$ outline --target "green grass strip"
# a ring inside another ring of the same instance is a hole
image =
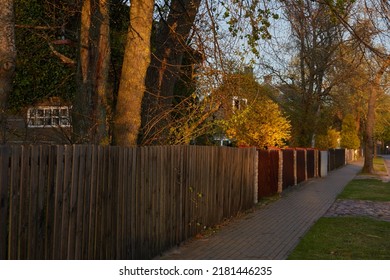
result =
[[[361,200],[384,201],[390,201],[390,183],[385,183],[380,180],[376,179],[355,179],[350,182],[345,188],[341,194],[336,198],[341,199],[348,199]]]
[[[390,244],[389,240],[390,232],[390,223],[362,217],[333,217],[329,218],[320,218],[317,222],[310,230],[291,254],[288,259],[301,260],[386,260],[390,259]]]
[[[374,165],[374,170],[379,173],[386,173],[387,170],[386,170],[384,158],[379,156],[377,157],[375,157],[373,161]]]

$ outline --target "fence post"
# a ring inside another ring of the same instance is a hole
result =
[[[294,176],[294,185],[297,185],[298,180],[297,175],[297,152],[295,148],[293,151],[293,160]]]
[[[283,189],[283,151],[281,150],[278,151],[279,155],[279,160],[278,177],[278,193],[282,193]]]
[[[314,176],[316,179],[319,175],[318,169],[319,165],[319,150],[314,150]]]
[[[259,161],[259,151],[255,148],[254,147],[255,152],[254,163],[253,162],[254,168],[254,204],[257,204],[258,202],[258,187],[259,173],[258,169]]]
[[[328,160],[329,158],[328,151],[320,151],[321,155],[321,165],[320,176],[323,177],[327,176],[328,166]]]
[[[7,232],[9,227],[9,193],[8,172],[9,166],[10,148],[7,146],[0,146],[0,260],[4,260],[8,258],[8,236]]]
[[[307,153],[307,149],[304,149],[305,166],[305,182],[308,178],[308,164]]]

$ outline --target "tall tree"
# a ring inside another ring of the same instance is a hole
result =
[[[166,19],[162,18],[157,24],[152,40],[153,52],[150,65],[148,69],[146,80],[146,90],[143,102],[143,112],[142,125],[143,129],[141,143],[146,141],[150,143],[164,143],[167,133],[164,129],[169,121],[170,116],[169,112],[171,109],[174,96],[174,89],[176,81],[179,80],[183,57],[186,53],[191,53],[191,49],[189,46],[189,34],[192,29],[197,12],[201,2],[200,0],[171,0],[169,7],[169,12]]]
[[[162,1],[165,5],[161,6],[157,5],[159,18],[156,22],[152,40],[153,51],[151,64],[149,68],[146,83],[147,88],[143,102],[143,113],[141,137],[139,143],[148,144],[166,143],[167,136],[172,122],[172,112],[175,98],[180,92],[174,91],[175,85],[182,75],[182,69],[189,66],[182,63],[185,55],[191,59],[186,61],[199,66],[204,70],[203,66],[209,63],[205,72],[212,73],[214,82],[220,79],[219,75],[224,71],[223,60],[230,59],[237,54],[236,50],[245,53],[249,51],[258,56],[258,45],[260,40],[269,38],[268,28],[270,24],[269,17],[278,17],[270,11],[268,4],[273,1],[267,0],[243,1],[229,0],[225,1],[203,0],[174,0],[170,1]],[[236,41],[236,48],[226,47],[226,41]],[[197,54],[202,54],[202,60],[197,59]],[[191,126],[187,131],[194,131],[195,126]],[[214,104],[213,109],[217,109],[218,104]],[[215,65],[209,69],[210,63]],[[210,87],[208,95],[213,91]],[[223,40],[224,46],[220,45]],[[195,120],[195,125],[199,122]],[[243,44],[238,43],[240,40]]]
[[[340,23],[334,20],[330,11],[326,5],[308,0],[292,1],[288,0],[284,0],[286,18],[290,22],[294,45],[297,50],[297,56],[293,62],[292,66],[296,67],[296,75],[292,78],[293,82],[288,88],[290,92],[294,92],[295,97],[289,101],[298,102],[293,105],[294,111],[291,119],[293,127],[294,145],[308,147],[314,144],[315,135],[319,132],[319,125],[324,103],[329,97],[329,95],[334,85],[329,79],[329,74],[335,61],[335,53],[339,46],[342,39],[342,29]]]
[[[376,120],[375,115],[377,103],[377,100],[381,91],[381,81],[384,74],[390,66],[390,56],[381,63],[372,80],[370,85],[370,92],[369,96],[366,126],[364,135],[365,149],[364,155],[365,159],[363,168],[363,172],[370,173],[374,173],[373,162],[373,156],[375,153],[375,140],[374,136],[375,122]]]
[[[73,113],[74,142],[85,142],[98,144],[103,143],[108,143],[108,119],[107,114],[108,106],[107,102],[109,94],[108,85],[108,72],[110,59],[109,0],[84,0],[82,5],[81,16],[80,41],[79,66],[78,76],[79,84],[79,89],[76,94]]]
[[[1,8],[0,11],[0,123],[1,129],[2,141],[6,141],[5,137],[6,127],[6,115],[7,101],[9,96],[12,91],[12,86],[15,67],[16,59],[15,32],[14,34],[14,0],[1,0],[0,3]]]
[[[130,26],[129,26],[120,82],[114,119],[114,143],[118,145],[127,146],[132,146],[136,145],[139,131],[141,124],[141,108],[142,100],[145,90],[145,82],[146,72],[150,62],[151,51],[150,46],[150,39],[152,31],[154,0],[135,0],[130,2]]]
[[[353,38],[358,42],[360,46],[368,55],[367,60],[373,61],[377,61],[377,66],[372,70],[373,74],[370,80],[369,89],[369,94],[366,124],[363,137],[365,147],[364,152],[364,164],[363,171],[369,173],[373,173],[373,158],[375,143],[374,135],[376,103],[381,86],[381,82],[390,65],[390,52],[388,44],[390,27],[390,6],[388,1],[378,0],[360,0],[355,2],[358,9],[354,12],[355,18],[351,21],[346,20],[343,15],[343,12],[338,9],[339,4],[347,1],[340,1],[326,0],[324,2],[350,33]]]

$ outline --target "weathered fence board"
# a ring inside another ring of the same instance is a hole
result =
[[[307,149],[309,150],[306,150],[307,169],[307,179],[312,178],[316,176],[315,171],[318,164],[317,162],[316,164],[316,159],[315,155],[317,152],[318,151],[311,149]],[[317,157],[317,161],[318,163],[318,159]]]
[[[5,226],[8,219],[9,211],[9,204],[8,173],[9,157],[10,151],[5,147],[0,147],[0,259],[7,259],[8,228],[9,227]]]
[[[279,154],[279,150],[259,150],[258,153],[259,157],[258,172],[258,181],[259,179],[258,188],[258,196],[261,197],[269,196],[278,193],[278,184]]]
[[[267,196],[319,174],[320,162],[319,151],[296,149],[257,151],[253,148],[240,149],[224,147],[176,146],[127,148],[123,147],[106,147],[89,145],[51,146],[0,146],[0,259],[149,259],[195,235],[202,230],[253,206],[254,195]],[[329,150],[329,168],[337,168],[345,163],[345,150]],[[255,178],[255,165],[259,174]],[[258,184],[258,191],[253,190]]]
[[[328,152],[328,157],[329,155],[328,162],[328,170],[330,171],[338,168],[344,165],[346,160],[346,159],[345,155],[346,151],[345,149],[330,149]]]
[[[83,145],[65,146],[0,146],[0,259],[149,259],[169,248],[176,245],[210,226],[251,207],[253,203],[254,171],[252,166],[256,155],[255,149],[241,149],[191,146],[126,148]]]
[[[295,165],[295,158],[294,153],[295,153],[293,149],[286,149],[282,151],[283,155],[283,176],[282,174],[283,182],[283,190],[284,190],[290,186],[294,186],[296,184],[295,179],[296,174],[294,173],[296,172]]]
[[[294,152],[296,152],[296,179],[297,177],[296,183],[298,183],[298,184],[306,180],[306,150],[300,149],[298,149]]]

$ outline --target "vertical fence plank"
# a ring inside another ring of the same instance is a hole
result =
[[[126,213],[126,203],[127,191],[126,193],[127,177],[127,152],[128,148],[119,150],[119,161],[118,174],[120,174],[118,180],[118,214],[117,219],[118,235],[117,239],[121,241],[119,243],[117,240],[117,250],[118,254],[116,258],[119,259],[125,259],[126,257],[127,240],[126,239],[126,219],[125,221]]]
[[[64,146],[58,146],[57,149],[56,160],[55,183],[54,219],[53,238],[53,259],[61,259],[61,255],[62,231],[62,226],[63,204],[63,181],[64,159]]]
[[[150,246],[150,229],[151,225],[150,208],[150,184],[149,169],[148,167],[149,163],[150,147],[145,147],[142,154],[141,161],[142,174],[141,178],[142,189],[141,193],[142,209],[142,217],[143,223],[141,231],[142,231],[142,249],[143,253],[142,255],[142,259],[149,259],[149,253],[147,248],[151,247]]]
[[[95,226],[96,224],[94,245],[95,257],[97,259],[104,259],[103,237],[104,233],[104,228],[103,224],[104,220],[103,201],[104,197],[104,184],[106,165],[104,154],[105,149],[100,146],[97,149],[98,155],[97,153],[98,173],[97,172],[98,177],[97,181],[98,181],[96,192],[96,211]]]
[[[118,207],[117,201],[118,201],[118,155],[119,147],[110,147],[110,165],[112,168],[111,173],[111,177],[109,185],[110,194],[109,192],[110,200],[110,214],[108,215],[109,221],[110,232],[108,233],[110,236],[109,241],[110,239],[110,259],[116,259],[116,242],[118,238],[118,229],[117,225]]]
[[[218,221],[220,221],[224,218],[223,211],[225,186],[223,180],[224,182],[224,165],[220,163],[222,150],[220,149],[216,149],[216,155],[215,162],[216,174],[215,172],[216,180],[216,185],[218,186],[218,190],[216,194],[216,216]]]
[[[112,192],[111,184],[113,173],[113,168],[111,164],[110,159],[111,147],[109,146],[104,149],[106,169],[104,180],[103,203],[104,210],[103,215],[103,241],[104,255],[104,259],[111,259],[111,249],[112,243],[110,237],[110,232],[111,218],[112,196],[111,198]]]
[[[46,209],[47,193],[48,177],[49,150],[49,146],[40,146],[39,153],[39,160],[38,183],[38,190],[37,213],[38,217],[37,221],[37,236],[36,249],[37,259],[45,259],[45,241],[47,237],[46,235],[45,222],[47,215]]]
[[[167,203],[165,207],[165,211],[167,219],[167,235],[166,237],[168,241],[168,246],[170,247],[174,246],[174,242],[173,241],[175,228],[174,230],[173,211],[173,206],[174,202],[173,195],[172,168],[173,170],[172,164],[170,165],[165,165],[165,170],[164,174],[166,182],[166,199]],[[171,154],[169,151],[168,147],[164,147],[164,161],[167,162],[172,162]]]
[[[259,198],[269,196],[277,193],[279,184],[279,154],[280,154],[279,150],[259,150],[258,153],[258,175],[258,194]]]
[[[180,239],[185,241],[186,237],[186,231],[187,226],[186,219],[186,204],[187,204],[185,200],[187,196],[187,190],[188,184],[187,179],[188,169],[186,168],[187,158],[187,146],[183,146],[181,147],[180,156],[180,160],[181,158],[180,165],[181,175],[180,179],[181,199],[181,214],[180,218],[181,228],[181,234]]]
[[[246,210],[252,207],[252,203],[254,200],[254,195],[253,188],[254,184],[253,179],[253,172],[251,168],[253,164],[253,154],[254,148],[247,148],[246,151],[244,161],[245,161],[241,168],[242,170],[242,174],[241,176],[244,183],[242,186],[244,189],[244,197],[243,206],[242,210]]]
[[[68,259],[69,230],[70,208],[70,202],[72,179],[72,168],[73,150],[71,146],[64,146],[64,151],[63,174],[63,178],[62,201],[62,212],[61,216],[62,220],[61,227],[61,242],[59,250],[61,251],[61,259]]]
[[[142,228],[144,216],[143,207],[144,207],[142,198],[143,186],[141,180],[142,176],[143,152],[144,148],[137,148],[135,155],[136,159],[135,160],[136,162],[135,169],[134,194],[135,211],[134,220],[135,224],[133,248],[135,256],[138,259],[142,258],[143,241],[142,236],[143,235]]]
[[[66,224],[64,220],[65,227],[62,229],[63,231],[67,230],[68,239],[66,249],[64,247],[64,250],[68,259],[76,259],[76,249],[77,223],[77,205],[79,186],[80,159],[79,147],[78,145],[74,145],[71,147],[72,157],[72,161],[71,170],[67,171],[71,173],[71,182],[69,190],[69,200],[67,212],[67,219]]]
[[[18,243],[19,250],[19,254],[18,259],[23,259],[23,260],[28,258],[28,240],[29,236],[28,227],[28,223],[30,199],[30,192],[29,188],[30,182],[30,154],[31,146],[25,146],[23,148],[21,166],[21,179],[20,177],[21,183],[20,207],[19,228],[19,245]]]
[[[106,161],[106,153],[107,147],[99,147],[99,183],[97,193],[97,219],[96,223],[97,227],[96,242],[97,259],[105,259],[104,230],[105,214],[106,208],[104,205],[106,197],[106,193],[105,186],[107,179],[107,175],[106,173],[108,169],[108,165]]]
[[[88,241],[87,245],[88,249],[88,254],[86,258],[90,260],[96,259],[96,250],[95,246],[96,230],[96,219],[97,208],[96,206],[97,202],[97,198],[98,172],[98,150],[96,146],[92,145],[89,149],[89,153],[88,157],[91,162],[91,170],[90,187],[89,185],[90,191],[89,190],[90,196],[89,211],[90,215],[89,220]]]
[[[150,147],[149,168],[148,166],[149,172],[149,183],[151,188],[150,190],[151,194],[150,199],[150,208],[151,206],[150,213],[151,221],[150,236],[150,240],[151,244],[150,245],[151,249],[150,250],[150,258],[159,253],[158,246],[158,234],[159,228],[158,230],[159,224],[158,197],[159,194],[157,172],[157,147]]]
[[[218,190],[216,193],[215,204],[216,202],[216,212],[215,214],[218,221],[218,222],[222,221],[224,216],[223,215],[224,195],[225,190],[224,179],[224,169],[223,167],[224,165],[220,163],[221,153],[221,149],[216,149],[215,166],[216,170],[215,172],[216,180],[215,184],[218,186]]]
[[[307,178],[311,178],[315,177],[316,164],[315,157],[315,152],[317,152],[313,149],[308,149],[307,152]]]
[[[56,179],[57,161],[56,161],[58,150],[58,146],[52,146],[48,148],[49,157],[48,162],[48,166],[46,194],[46,210],[45,233],[45,255],[44,259],[54,259],[53,254],[54,256],[54,236],[55,214],[55,206],[56,184]]]
[[[137,197],[137,176],[138,168],[137,170],[138,161],[137,163],[138,156],[138,152],[139,148],[131,148],[129,152],[130,152],[129,157],[129,161],[131,173],[132,174],[130,188],[129,193],[130,213],[129,220],[130,218],[129,224],[130,238],[130,251],[132,260],[137,258],[136,243],[137,245],[137,226],[138,222],[137,215],[138,204]]]
[[[294,156],[294,150],[290,149],[285,149],[287,150],[283,150],[283,190],[284,190],[289,187],[295,185],[295,174],[294,169],[295,171],[294,165],[295,167]]]
[[[76,237],[75,244],[75,259],[82,259],[83,243],[84,232],[85,228],[84,221],[83,216],[84,218],[84,205],[85,183],[85,178],[86,180],[85,172],[86,150],[84,145],[82,146],[77,146],[78,150],[79,162],[79,171],[77,187],[77,195],[76,218],[76,234],[75,239]]]
[[[122,211],[122,235],[124,243],[122,246],[122,255],[121,259],[131,259],[131,211],[130,213],[131,205],[131,175],[132,177],[130,160],[131,152],[131,148],[126,147],[123,151],[123,165],[122,169],[123,175],[123,188]]]
[[[166,202],[166,187],[165,180],[161,179],[165,177],[164,170],[164,154],[162,148],[157,150],[156,160],[157,164],[156,171],[156,177],[159,178],[159,195],[157,205],[158,203],[159,218],[158,222],[160,226],[158,232],[158,244],[160,253],[167,248],[165,235],[167,231],[166,218],[166,210],[164,206]]]
[[[197,172],[195,172],[196,168],[195,167],[197,163],[197,147],[189,147],[188,156],[187,154],[188,160],[188,179],[187,194],[186,201],[187,205],[186,210],[188,214],[187,215],[187,236],[193,236],[194,234],[194,213],[195,205],[194,199],[195,185],[195,181],[197,177]]]
[[[28,238],[27,259],[36,259],[37,257],[36,253],[37,237],[37,224],[36,222],[38,218],[37,214],[38,192],[38,188],[39,176],[37,176],[39,169],[39,152],[40,146],[35,145],[30,147],[30,173],[29,178],[30,176],[30,184],[28,185],[29,193],[30,193],[29,198],[28,221]]]
[[[184,146],[183,161],[183,178],[184,182],[183,187],[183,207],[184,211],[183,216],[183,220],[184,234],[183,238],[184,240],[190,237],[190,227],[189,227],[191,219],[190,212],[190,189],[192,181],[191,180],[190,173],[191,175],[192,158],[190,154],[192,147],[190,146],[186,146],[185,148]]]
[[[0,260],[7,259],[8,255],[8,228],[10,223],[9,218],[9,186],[8,182],[9,172],[10,148],[11,147],[5,146],[0,146]]]
[[[19,255],[19,251],[18,247],[19,241],[19,226],[20,204],[20,195],[21,191],[20,187],[21,169],[22,146],[12,146],[11,151],[11,161],[10,184],[10,212],[9,216],[10,218],[8,232],[9,236],[8,253],[8,258],[12,260],[18,259]]]
[[[306,169],[305,167],[306,165],[305,150],[301,149],[297,149],[299,150],[296,150],[296,157],[297,175],[297,180],[296,182],[297,184],[302,182],[306,180],[305,175]]]
[[[180,193],[181,195],[180,186],[180,154],[178,146],[173,146],[169,148],[173,161],[172,172],[172,192],[173,196],[172,210],[173,220],[172,220],[174,228],[172,242],[173,246],[179,245],[180,225],[180,221],[181,223],[180,217],[181,211],[180,206]]]
[[[81,245],[82,243],[80,254],[80,259],[87,259],[89,254],[89,240],[90,220],[91,210],[90,212],[91,191],[92,169],[91,171],[92,165],[92,159],[91,152],[93,145],[83,145],[84,159],[84,166],[85,166],[84,170],[83,187],[84,185],[82,212],[82,232]]]
[[[207,152],[207,147],[203,146],[205,147],[201,147],[202,155],[201,156],[206,168],[203,168],[202,176],[203,182],[200,187],[199,192],[198,199],[199,207],[198,207],[200,214],[198,228],[198,232],[202,231],[207,226],[207,220],[208,212],[210,211],[209,204],[212,200],[211,195],[212,197],[210,181],[211,177],[210,173],[211,167],[211,160],[210,162],[211,151]]]

